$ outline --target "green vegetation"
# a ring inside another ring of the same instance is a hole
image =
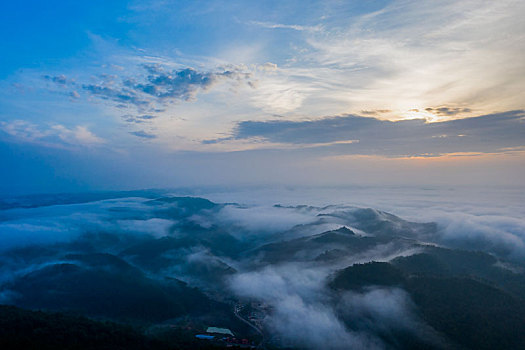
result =
[[[7,288],[17,295],[16,304],[30,309],[71,310],[90,316],[99,316],[122,320],[156,322],[177,317],[189,313],[204,313],[211,309],[228,310],[227,306],[212,301],[195,288],[191,288],[176,279],[155,280],[147,277],[142,272],[116,257],[108,254],[96,254],[92,255],[70,255],[71,263],[63,263],[46,266],[12,282]],[[82,264],[77,264],[74,260]]]
[[[383,286],[400,286],[404,280],[404,276],[400,270],[388,263],[374,262],[364,264],[357,264],[340,271],[331,283],[331,287],[335,289],[359,289],[363,287],[372,285]]]
[[[92,320],[85,317],[59,313],[49,313],[38,311],[28,311],[12,306],[6,306],[0,305],[0,349],[5,350],[54,350],[58,349],[69,350],[162,350],[191,349],[201,350],[214,349],[221,349],[226,347],[217,344],[215,345],[194,338],[194,334],[190,332],[175,330],[158,337],[147,336],[138,330],[131,327],[111,322],[104,322]]]
[[[496,258],[486,253],[427,247],[423,253],[395,259],[390,263],[382,262],[374,262],[354,265],[337,272],[330,283],[330,287],[341,292],[348,290],[362,291],[373,286],[400,287],[407,291],[415,304],[420,317],[428,324],[454,344],[471,349],[516,349],[525,348],[525,302],[523,295],[515,292],[524,288],[523,275],[498,267]]]

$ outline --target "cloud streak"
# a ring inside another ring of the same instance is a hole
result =
[[[267,22],[253,21],[252,21],[248,23],[254,25],[264,28],[271,29],[290,29],[298,31],[302,31],[317,32],[322,30],[322,26],[320,25],[313,26],[309,26],[293,24],[284,24]]]
[[[238,123],[233,132],[233,137],[220,140],[209,140],[205,142],[226,142],[233,139],[240,140],[261,139],[269,143],[308,146],[331,146],[332,151],[344,154],[356,154],[394,156],[436,156],[449,153],[468,152],[479,152],[484,153],[505,152],[512,148],[520,148],[525,146],[525,124],[523,111],[512,111],[504,113],[488,115],[464,119],[430,123],[423,119],[403,120],[395,122],[354,115],[346,115],[338,117],[331,117],[310,121],[288,121],[280,120],[258,121],[245,121]]]

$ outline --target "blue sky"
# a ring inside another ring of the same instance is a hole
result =
[[[34,192],[204,185],[265,184],[416,184],[435,183],[456,185],[471,184],[524,185],[520,175],[525,169],[525,127],[523,106],[525,86],[525,4],[521,1],[235,1],[54,1],[3,2],[0,13],[0,154],[5,170],[1,176],[0,192]]]

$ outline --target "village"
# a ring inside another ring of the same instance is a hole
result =
[[[238,302],[233,305],[233,310],[235,315],[238,319],[246,324],[257,333],[259,334],[261,338],[259,342],[249,339],[236,337],[234,333],[230,329],[212,326],[207,327],[206,332],[197,334],[196,333],[195,338],[212,342],[226,344],[227,347],[234,347],[254,349],[265,349],[265,336],[263,330],[263,321],[266,315],[270,310],[269,306],[260,302],[250,301],[252,302]]]
[[[213,342],[225,343],[227,347],[233,347],[242,348],[253,349],[257,348],[254,341],[251,341],[245,338],[241,339],[235,337],[234,333],[228,328],[208,327],[204,334],[198,334],[194,337],[201,340],[205,340]]]

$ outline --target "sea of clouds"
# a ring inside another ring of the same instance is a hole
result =
[[[203,227],[223,227],[235,237],[255,245],[314,234],[337,228],[339,224],[314,225],[318,214],[339,210],[351,210],[355,207],[373,208],[392,213],[410,221],[437,223],[437,231],[430,241],[438,245],[487,251],[509,260],[523,262],[525,257],[525,194],[518,189],[442,188],[417,188],[395,187],[385,188],[356,187],[350,188],[265,188],[227,190],[166,191],[168,195],[198,195],[219,203],[241,203],[226,204],[214,211],[204,211],[186,219]],[[327,286],[327,281],[336,270],[355,263],[376,260],[388,260],[400,255],[410,255],[417,251],[390,251],[385,247],[354,256],[339,264],[321,266],[312,262],[287,262],[274,265],[253,264],[248,255],[239,260],[214,255],[205,247],[195,247],[171,253],[185,255],[180,259],[187,264],[217,264],[218,260],[235,267],[236,273],[226,279],[227,292],[239,298],[263,302],[273,310],[264,319],[265,328],[274,343],[313,349],[338,349],[353,348],[380,349],[390,347],[382,340],[389,331],[400,330],[446,348],[445,342],[436,332],[419,319],[408,294],[399,288],[376,288],[358,292],[350,292],[337,299]],[[43,259],[27,264],[16,259],[13,249],[31,246],[49,246],[72,242],[93,233],[109,233],[124,239],[157,239],[178,234],[174,228],[178,220],[158,215],[157,207],[149,204],[150,198],[128,197],[68,204],[59,204],[34,207],[17,207],[0,210],[0,250],[4,255],[0,272],[0,285],[38,268],[59,261]],[[8,303],[12,297],[9,290],[0,290],[0,302]],[[174,266],[172,270],[180,273],[177,277],[183,279],[188,266]],[[307,225],[308,230],[297,230],[298,225]]]

